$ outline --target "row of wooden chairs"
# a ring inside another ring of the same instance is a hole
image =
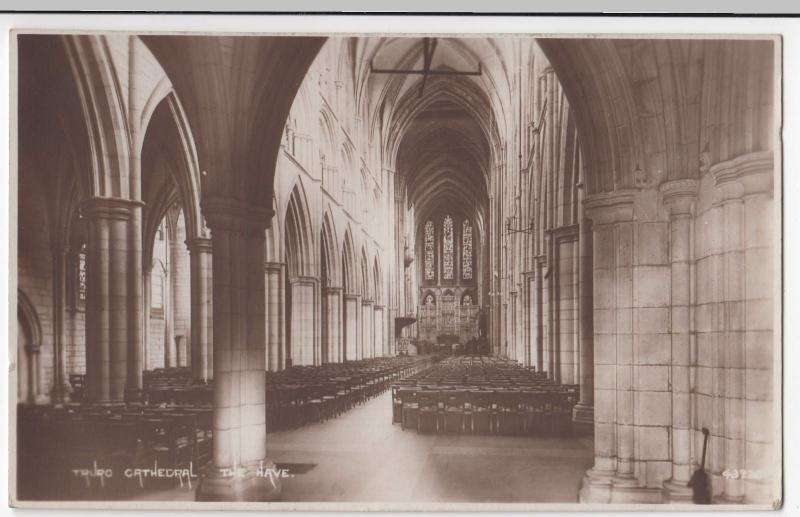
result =
[[[393,390],[393,423],[399,423],[403,429],[410,428],[422,433],[443,433],[551,435],[560,436],[572,434],[572,410],[577,400],[577,390],[570,388],[554,387],[550,389],[467,389],[462,387],[436,388],[420,388],[396,386]]]
[[[543,372],[536,372],[534,368],[523,367],[511,359],[483,356],[460,356],[446,358],[427,369],[394,384],[392,388],[393,422],[420,432],[447,432],[489,434],[543,434],[552,435],[570,433],[572,408],[577,401],[578,386],[556,384]]]
[[[294,428],[311,423],[324,421],[333,418],[389,389],[392,382],[422,370],[431,364],[432,357],[403,357],[381,358],[311,367],[295,367],[279,372],[267,373],[267,426],[270,431]]]
[[[212,458],[212,407],[155,407],[125,404],[71,404],[63,407],[39,406],[30,407],[20,406],[19,422],[20,485],[22,489],[62,498],[84,497],[88,494],[114,495],[122,491],[135,489],[136,480],[126,479],[123,475],[125,469],[144,468],[192,469],[195,473]],[[114,473],[113,478],[101,480],[91,476],[76,475],[75,469],[110,468]],[[142,488],[171,486],[184,480],[146,478],[138,480]]]

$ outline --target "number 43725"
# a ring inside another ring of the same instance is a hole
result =
[[[726,469],[722,474],[724,478],[729,479],[762,479],[762,474],[760,471],[745,469]]]

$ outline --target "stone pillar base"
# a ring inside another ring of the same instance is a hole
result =
[[[42,394],[38,394],[33,397],[31,401],[32,406],[33,405],[47,405],[51,403],[50,398],[46,395]]]
[[[576,434],[586,435],[593,434],[594,428],[594,415],[593,406],[586,405],[579,403],[573,408],[573,429]]]
[[[630,503],[657,504],[662,502],[661,489],[644,487],[640,486],[637,479],[633,477],[621,477],[600,472],[589,470],[584,477],[579,494],[579,503]]]
[[[725,494],[721,494],[716,496],[712,496],[712,504],[733,505],[738,504],[742,504],[745,500],[745,496],[732,496]]]
[[[266,460],[258,464],[239,467],[238,471],[232,473],[230,469],[220,469],[212,466],[200,482],[195,495],[196,501],[201,502],[264,502],[275,501],[280,498],[282,487],[280,478],[273,462]]]
[[[50,397],[53,404],[62,405],[71,402],[71,396],[72,388],[69,383],[65,383],[61,386],[55,385],[51,391]]]
[[[676,482],[670,479],[664,482],[662,492],[662,499],[664,503],[681,504],[693,504],[693,492],[691,488],[689,488],[685,482]]]

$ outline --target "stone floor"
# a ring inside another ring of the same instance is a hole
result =
[[[449,435],[421,435],[411,430],[402,430],[398,424],[391,425],[391,396],[388,392],[334,420],[293,430],[268,434],[268,456],[280,466],[295,472],[292,477],[283,481],[282,501],[399,502],[576,502],[582,476],[592,463],[592,437],[572,438],[555,438]],[[167,492],[150,493],[142,499],[156,500],[192,499],[192,491],[175,489]]]

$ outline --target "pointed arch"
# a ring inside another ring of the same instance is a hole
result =
[[[25,293],[21,289],[17,289],[17,309],[18,317],[29,339],[29,345],[36,346],[41,346],[42,342],[42,334],[41,325],[38,314],[35,307]]]
[[[290,123],[293,127],[294,131],[301,134],[310,134],[313,130],[313,111],[309,96],[308,83],[306,79],[301,85],[296,95],[287,120],[287,124]]]
[[[382,273],[382,269],[380,265],[379,257],[376,255],[373,261],[373,274],[374,300],[376,305],[384,305],[384,286]]]
[[[34,359],[32,351],[40,349],[42,342],[42,331],[38,314],[34,306],[22,290],[18,289],[17,302],[17,324],[18,334],[13,350],[12,360],[15,364],[17,376],[17,400],[21,402],[35,403],[38,398],[42,373],[41,362]]]
[[[372,284],[370,280],[370,272],[368,256],[365,247],[362,246],[360,260],[361,284],[361,294],[365,300],[373,300],[373,295]]]
[[[64,35],[62,40],[66,48],[72,74],[77,87],[89,139],[90,155],[91,190],[92,196],[131,199],[138,197],[138,186],[130,171],[131,134],[121,89],[105,37],[101,35]]]
[[[336,166],[338,157],[335,150],[339,147],[336,136],[336,125],[333,121],[333,117],[328,110],[324,108],[320,110],[318,124],[320,140],[318,145],[320,150],[321,155],[327,166]]]
[[[313,229],[306,194],[299,177],[290,194],[285,212],[284,223],[284,234],[286,265],[290,278],[305,276],[313,276],[315,272],[314,267],[315,262],[313,253],[314,247]]]
[[[283,234],[284,224],[283,213],[277,210],[277,199],[273,193],[272,204],[272,210],[274,214],[269,226],[266,231],[266,243],[265,260],[269,262],[274,262],[279,263],[284,259],[283,248]]]
[[[356,261],[355,248],[351,229],[348,223],[345,233],[342,246],[342,279],[344,292],[347,294],[357,294],[360,292],[359,287],[358,276],[356,268]]]
[[[150,116],[142,141],[141,154],[142,198],[145,202],[143,213],[143,230],[144,234],[143,255],[143,264],[148,267],[152,258],[152,248],[155,232],[168,208],[176,203],[180,204],[184,215],[187,239],[209,236],[200,209],[200,175],[194,140],[176,93],[170,90],[159,102]]]
[[[321,276],[323,280],[327,279],[327,285],[332,286],[337,286],[341,281],[341,275],[339,267],[340,261],[340,255],[334,221],[331,210],[329,205],[328,205],[323,216],[320,245],[321,255]]]

